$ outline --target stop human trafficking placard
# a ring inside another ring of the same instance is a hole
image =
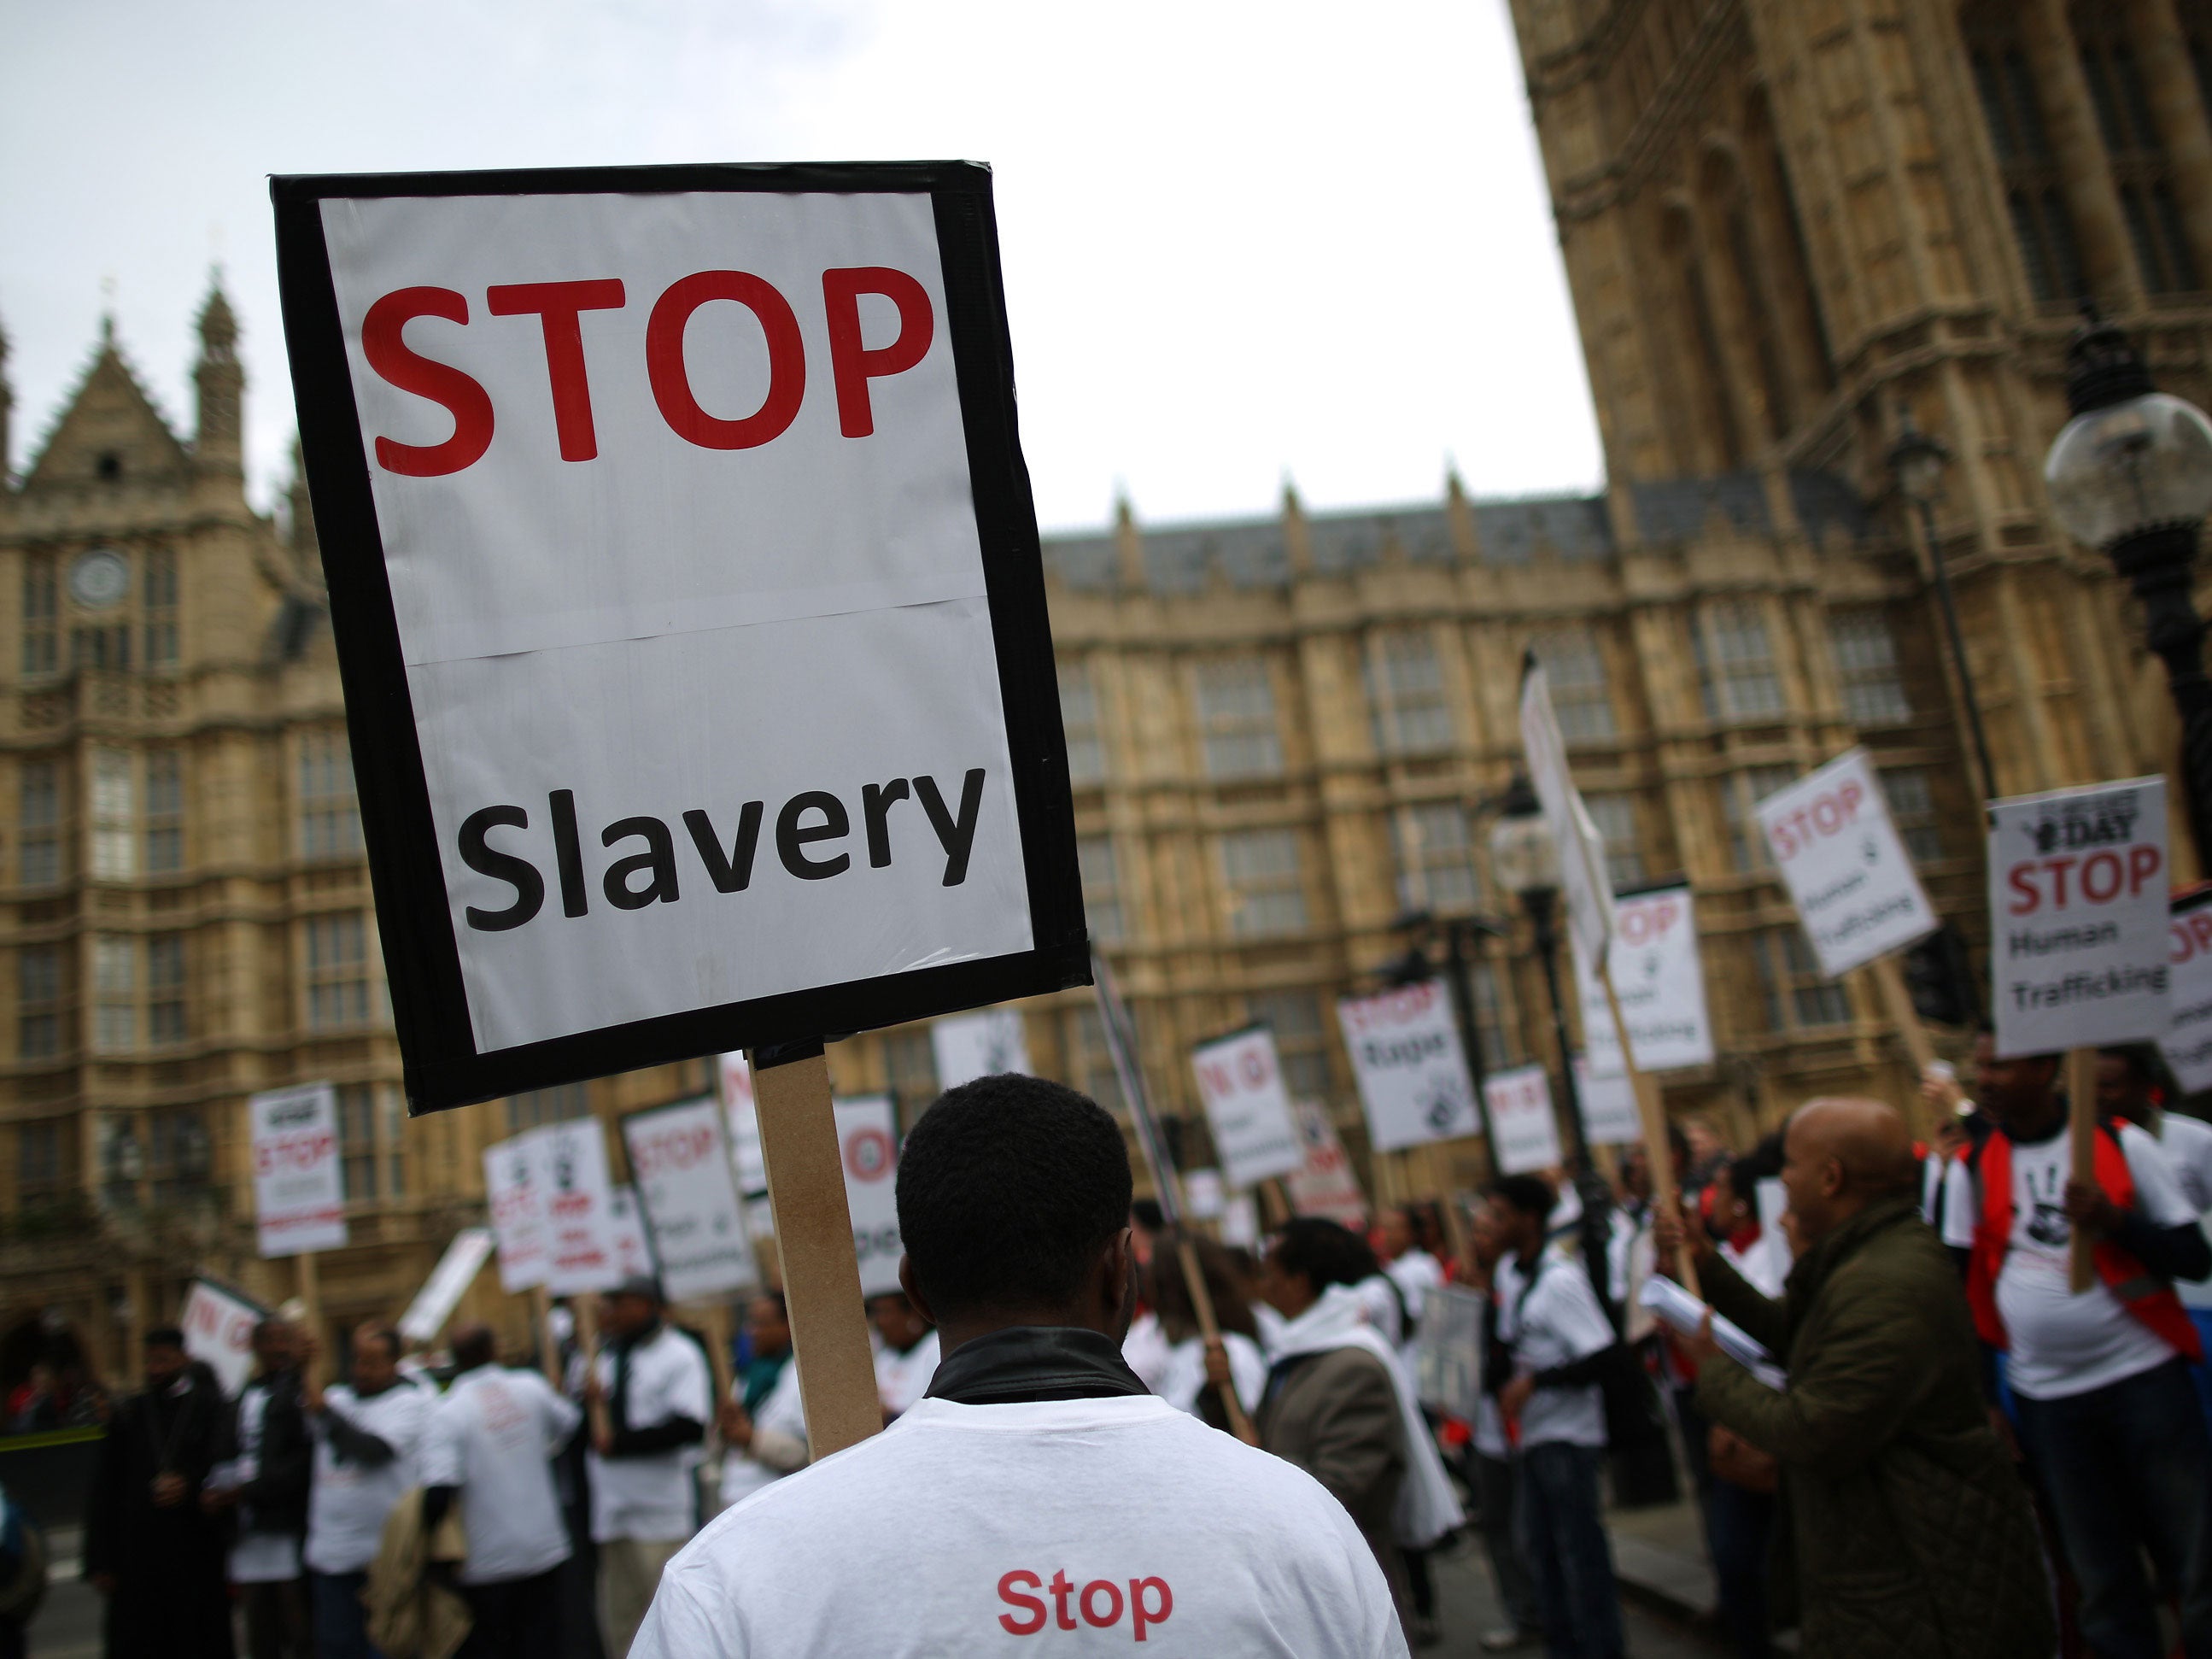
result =
[[[695,1054],[859,1030],[1085,982],[1088,961],[1034,511],[1019,452],[988,170],[969,163],[690,167],[277,179],[273,184],[286,324],[407,1091],[418,1112]]]

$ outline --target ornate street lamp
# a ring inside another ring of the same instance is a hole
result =
[[[1935,581],[1941,611],[1959,682],[1985,799],[1997,798],[1997,789],[1944,552],[1934,521],[1933,504],[1941,495],[1950,453],[1937,437],[1917,429],[1909,407],[1899,406],[1899,434],[1886,458],[1900,495],[1912,504]]]
[[[1566,1104],[1576,1168],[1580,1174],[1591,1170],[1558,973],[1557,911],[1560,883],[1559,853],[1539,799],[1525,775],[1516,773],[1499,805],[1499,815],[1491,830],[1490,845],[1493,875],[1499,885],[1517,896],[1533,924],[1536,948],[1548,994],[1562,1075],[1561,1097]]]
[[[2192,575],[2201,522],[2212,508],[2212,422],[2191,403],[2155,390],[2148,369],[2123,332],[2085,306],[2083,321],[2069,343],[2067,396],[2072,416],[2045,458],[2045,477],[2055,514],[2069,536],[2105,553],[2143,608],[2148,645],[2164,661],[2183,729],[2182,774],[2192,833],[2201,863],[2212,856],[2212,689],[2202,661],[2206,624],[2192,602]]]

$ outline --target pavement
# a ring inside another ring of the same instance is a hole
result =
[[[1686,1505],[1609,1516],[1630,1654],[1633,1659],[1723,1659],[1728,1650],[1712,1628],[1713,1582],[1693,1510]],[[101,1600],[80,1577],[81,1536],[59,1528],[51,1537],[54,1569],[50,1591],[28,1630],[28,1659],[100,1659]],[[1442,1640],[1423,1653],[1453,1656],[1478,1655],[1478,1638],[1505,1623],[1479,1542],[1469,1535],[1431,1559]]]

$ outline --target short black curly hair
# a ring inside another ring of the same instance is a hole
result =
[[[917,1121],[901,1152],[896,1178],[896,1204],[902,1238],[915,1282],[939,1322],[951,1315],[1066,1308],[1080,1295],[1084,1276],[1110,1238],[1127,1225],[1133,1183],[1124,1142],[1114,1120],[1091,1098],[1061,1084],[1016,1073],[983,1077],[946,1091]]]
[[[1333,1220],[1315,1217],[1297,1217],[1285,1223],[1277,1233],[1272,1253],[1277,1266],[1286,1273],[1305,1277],[1316,1295],[1335,1285],[1358,1285],[1382,1270],[1377,1258],[1367,1241]]]

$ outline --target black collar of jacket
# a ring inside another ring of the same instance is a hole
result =
[[[971,1405],[1033,1402],[1148,1395],[1150,1391],[1122,1359],[1119,1345],[1103,1334],[1087,1328],[1054,1327],[1011,1327],[969,1340],[941,1360],[926,1396]]]

